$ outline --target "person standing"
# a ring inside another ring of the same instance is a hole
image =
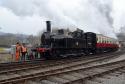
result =
[[[16,57],[15,55],[16,59],[17,63],[20,59],[20,53],[21,47],[19,42],[17,42],[16,45],[16,55],[15,53]]]
[[[21,47],[21,53],[22,55],[21,60],[25,61],[26,60],[27,48],[24,43],[23,43]]]
[[[16,45],[11,45],[11,51],[12,61],[16,61],[15,60],[16,49]]]

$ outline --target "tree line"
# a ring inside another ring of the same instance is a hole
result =
[[[1,35],[0,38],[0,47],[8,47],[12,45],[14,45],[18,42],[32,44],[30,45],[35,45],[40,43],[40,37],[39,36],[27,35],[19,34],[21,35],[13,34],[8,34],[4,35]]]

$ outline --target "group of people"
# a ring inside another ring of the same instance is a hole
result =
[[[19,42],[16,43],[16,47],[15,60],[18,61],[22,60],[25,61],[26,59],[27,52],[27,48],[25,44],[25,43],[20,44]]]

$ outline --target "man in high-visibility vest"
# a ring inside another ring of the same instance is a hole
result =
[[[26,58],[27,48],[24,43],[23,43],[21,47],[21,51],[22,55],[21,60],[25,61]]]
[[[15,60],[18,62],[20,59],[20,53],[21,47],[19,42],[17,42],[16,45],[16,52],[15,56],[16,54],[15,58],[16,56]]]

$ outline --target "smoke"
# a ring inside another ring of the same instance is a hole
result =
[[[113,18],[111,17],[112,9],[112,0],[107,0],[103,1],[105,0],[100,0],[100,2],[97,1],[99,0],[95,0],[92,4],[96,7],[101,14],[106,18],[110,26],[112,26],[113,22]],[[91,2],[90,1],[90,3],[91,3]]]
[[[97,17],[93,19],[97,22],[98,22],[97,25],[99,26],[96,26],[101,28],[98,28],[98,31],[102,34],[109,36],[115,37],[115,35],[113,25],[112,9],[112,7],[113,1],[111,0],[103,0],[97,1],[99,0],[92,0],[94,1],[90,0],[89,1],[89,2],[92,6],[92,10],[94,7],[96,12],[95,13],[94,15],[93,13],[94,17],[96,13],[96,15]]]
[[[111,16],[112,10],[112,0],[3,0],[1,4],[2,6],[7,8],[13,12],[18,16],[21,17],[37,15],[41,17],[41,19],[47,20],[51,20],[54,27],[70,28],[70,30],[77,27],[83,29],[84,31],[100,33],[108,36],[115,37],[115,35],[113,31],[113,20]]]

